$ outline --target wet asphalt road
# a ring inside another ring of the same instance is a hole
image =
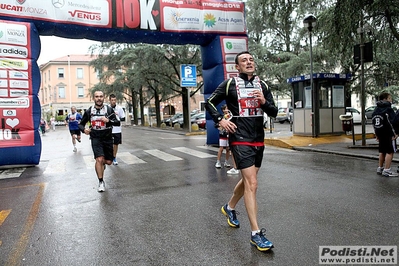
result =
[[[60,128],[43,136],[43,149],[41,162],[38,166],[25,169],[19,177],[0,179],[0,265],[318,265],[318,250],[320,245],[397,245],[399,240],[399,178],[384,178],[375,174],[377,161],[335,155],[296,151],[271,147],[266,147],[263,165],[259,173],[258,204],[260,226],[267,228],[267,236],[275,245],[273,252],[261,253],[249,245],[250,229],[243,202],[237,206],[241,228],[236,229],[228,227],[226,219],[220,212],[220,207],[226,203],[239,177],[226,175],[226,169],[214,169],[217,148],[205,146],[206,136],[186,136],[174,133],[145,130],[134,127],[125,127],[123,131],[123,142],[119,150],[119,166],[108,166],[105,173],[106,189],[104,193],[97,193],[97,183],[89,140],[85,135],[77,153],[73,153],[67,129]]]

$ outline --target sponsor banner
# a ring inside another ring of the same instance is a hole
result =
[[[93,27],[142,30],[175,32],[179,32],[183,31],[192,32],[239,34],[246,35],[246,30],[244,12],[244,3],[240,2],[198,1],[176,0],[154,0],[150,1],[146,0],[88,0],[84,1],[72,0],[27,1],[19,0],[2,0],[0,7],[0,16],[21,18],[68,24],[75,24]]]
[[[29,79],[29,72],[25,71],[9,71],[9,78],[12,79]]]
[[[28,97],[25,97],[21,98],[0,98],[0,108],[29,108],[31,107],[30,103],[30,99]]]
[[[28,56],[28,49],[25,47],[14,46],[8,45],[0,44],[0,57],[8,57],[23,58],[27,58]]]
[[[3,111],[3,116],[6,117],[15,116],[17,115],[17,111],[16,110],[6,109],[4,110]]]
[[[224,57],[224,62],[227,63],[231,63],[235,64],[235,55],[233,54],[226,54]]]
[[[245,27],[244,16],[242,12],[238,12],[221,10],[204,10],[191,8],[171,7],[166,6],[162,10],[163,20],[161,24],[163,31],[175,31],[182,32],[180,31],[198,32],[220,32],[241,33],[245,32]]]
[[[237,68],[236,70],[236,65],[234,64],[225,64],[225,71],[228,72],[238,72]]]
[[[0,70],[0,79],[3,79],[8,77],[7,72],[7,70]]]
[[[18,97],[27,96],[29,95],[29,91],[27,90],[22,90],[10,89],[9,94],[10,92],[10,97]]]
[[[110,10],[111,1],[103,0],[90,1],[66,0],[31,1],[11,0],[2,0],[0,7],[0,14],[7,15],[12,17],[35,18],[48,21],[57,22],[61,22],[92,26],[105,26],[110,27],[111,9]]]
[[[21,126],[22,122],[17,118],[11,119],[13,118],[1,118],[1,123],[2,127],[0,129],[0,148],[3,148],[11,146],[13,147],[24,146],[33,146],[34,144],[33,139],[34,141],[34,130],[30,128],[23,129]]]
[[[29,64],[28,60],[17,59],[5,58],[0,58],[0,69],[11,69],[16,70],[14,69],[21,70],[28,70]]]
[[[29,88],[29,84],[30,85],[28,80],[10,80],[10,82],[8,83],[10,83],[9,87],[12,88]]]
[[[32,100],[31,96],[27,97],[11,98],[0,98],[0,109],[2,109],[0,113],[0,148],[11,147],[30,146],[34,145],[34,133],[35,131],[33,127],[32,108],[31,104]]]
[[[239,74],[237,68],[236,70],[235,58],[237,54],[243,51],[247,51],[248,50],[247,45],[247,38],[245,37],[229,37],[221,36],[220,41],[222,49],[222,53],[224,61],[223,60],[225,79],[230,78],[237,77]]]
[[[10,45],[0,44],[0,57],[10,57],[23,58],[27,58],[28,56],[28,50],[26,47],[12,46]]]
[[[6,21],[0,21],[0,88],[5,88],[0,90],[0,148],[23,146],[30,146],[34,145],[34,134],[36,130],[34,129],[33,116],[32,96],[30,95],[32,91],[32,80],[29,78],[32,71],[30,55],[31,48],[30,45],[30,23],[13,23]],[[28,2],[21,0],[16,0],[12,5],[19,5],[18,3]],[[0,13],[5,7],[4,0],[0,5]]]
[[[8,88],[8,80],[6,79],[0,79],[0,88]]]
[[[28,43],[28,35],[27,26],[22,24],[1,23],[0,21],[0,43],[11,44],[21,45],[26,46]],[[1,8],[4,4],[0,4],[0,13],[1,15]]]
[[[247,49],[247,39],[245,38],[238,38],[224,37],[226,38],[222,38],[222,52],[227,55],[228,54],[232,55],[231,54],[235,56],[237,53],[248,50]],[[228,63],[227,60],[226,63]],[[234,58],[233,61],[234,63]]]

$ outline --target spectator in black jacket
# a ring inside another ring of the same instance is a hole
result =
[[[391,171],[391,164],[395,151],[396,153],[397,146],[396,141],[397,135],[394,129],[398,124],[398,119],[394,111],[391,106],[392,100],[391,94],[386,92],[382,92],[379,97],[379,101],[377,102],[377,106],[374,111],[372,115],[372,122],[377,140],[379,143],[379,165],[376,173],[388,177],[395,177],[399,175]]]

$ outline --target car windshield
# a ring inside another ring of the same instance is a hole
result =
[[[179,118],[182,114],[180,113],[176,113],[178,114],[173,115],[171,119],[175,119]]]
[[[357,109],[351,108],[347,108],[347,112],[357,113],[360,114],[360,113]]]

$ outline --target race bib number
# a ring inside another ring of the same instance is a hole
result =
[[[238,100],[239,110],[239,116],[244,117],[263,116],[263,111],[260,104],[259,100],[254,97],[255,92],[258,91],[262,92],[261,84],[257,76],[252,82],[247,82],[240,78],[235,78],[236,83],[236,87]]]
[[[102,121],[101,118],[97,118],[99,119],[93,119],[91,122],[92,128],[96,130],[105,129],[106,127],[105,122]]]
[[[76,115],[74,114],[75,115],[70,115],[69,120],[70,122],[74,122],[76,119]]]
[[[260,107],[259,101],[257,99],[251,98],[243,98],[239,100],[240,107],[243,109],[247,109],[258,108]]]
[[[263,112],[260,106],[260,104],[259,100],[253,97],[253,93],[255,89],[241,89],[243,90],[239,90],[239,97],[238,101],[240,112],[240,116],[242,117],[259,116],[263,116]]]

